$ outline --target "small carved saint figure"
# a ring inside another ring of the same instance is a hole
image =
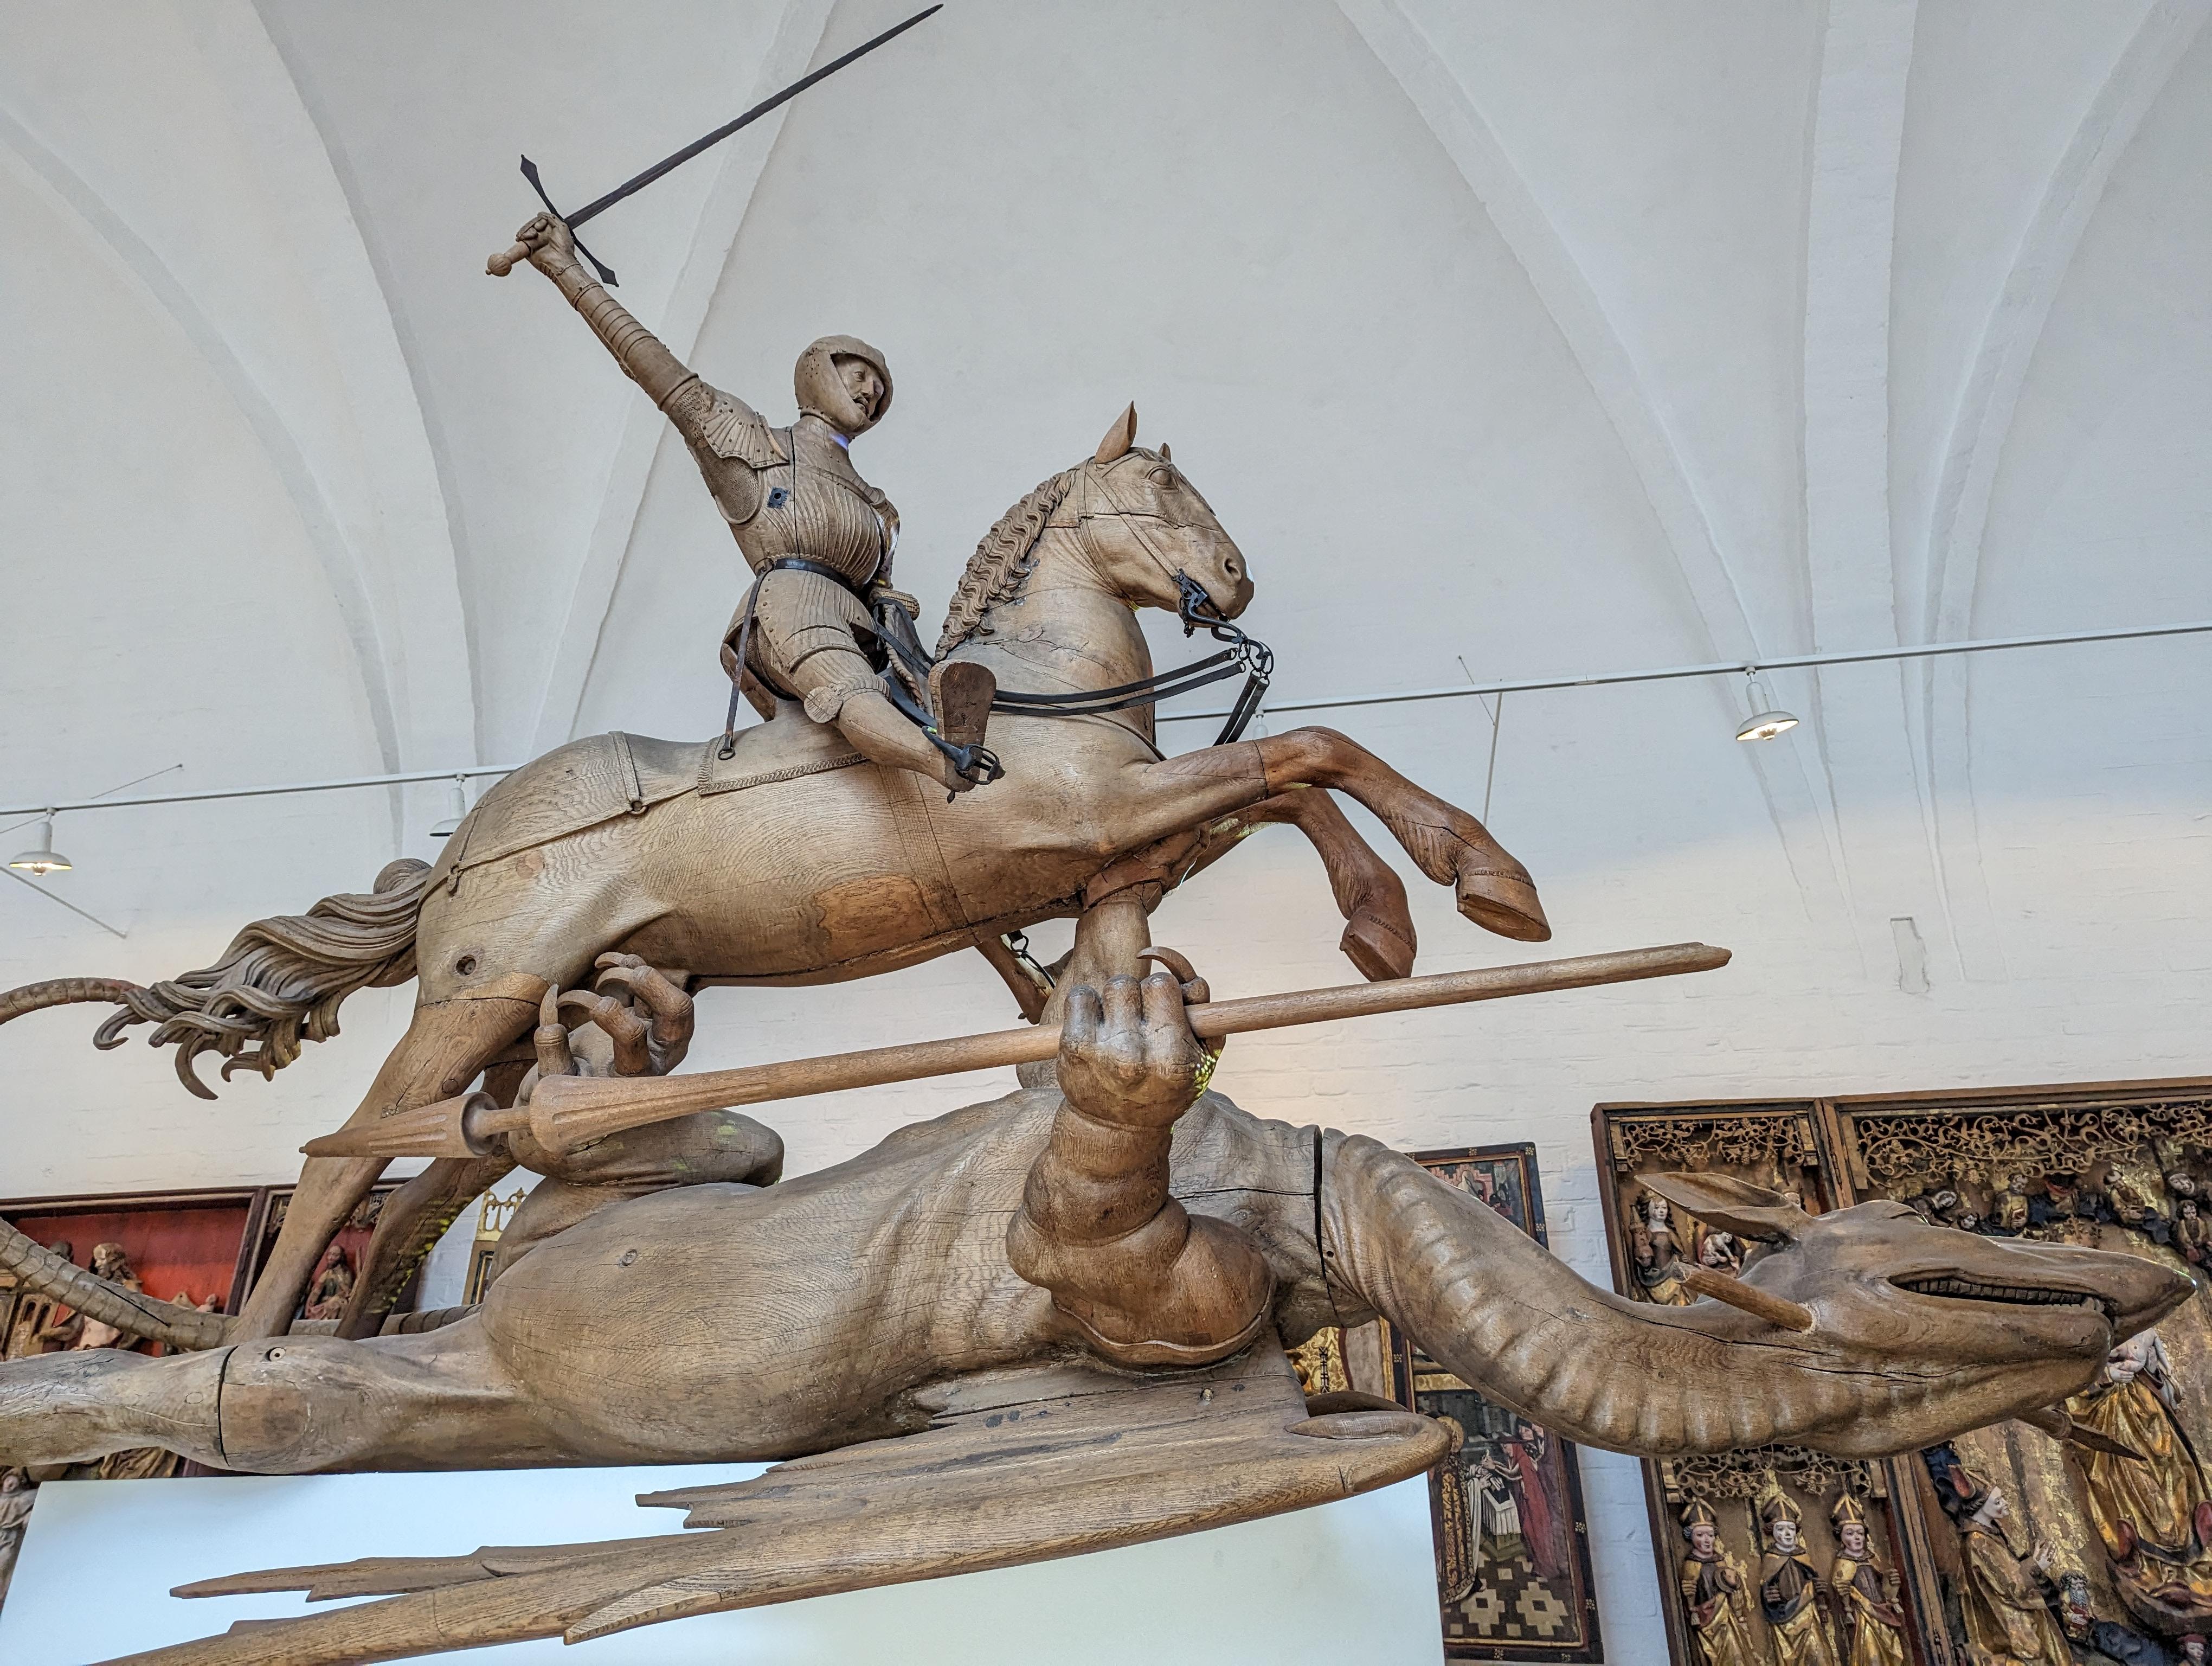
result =
[[[1759,1499],[1759,1513],[1768,1546],[1760,1563],[1759,1589],[1761,1610],[1771,1630],[1773,1657],[1778,1666],[1838,1666],[1820,1601],[1825,1587],[1801,1540],[1802,1514],[1796,1504],[1771,1479]]]
[[[36,1493],[22,1468],[0,1468],[0,1603],[3,1603]]]
[[[1692,1299],[1683,1283],[1691,1268],[1684,1258],[1667,1199],[1648,1192],[1641,1206],[1641,1218],[1631,1221],[1632,1250],[1639,1286],[1646,1299],[1660,1304],[1688,1305]]]
[[[2165,1173],[2164,1183],[2166,1189],[2177,1200],[2202,1200],[2202,1189],[2197,1179],[2185,1170],[2176,1169]]]
[[[958,793],[992,777],[997,763],[981,746],[996,682],[983,666],[952,660],[931,669],[912,634],[920,604],[890,586],[899,521],[890,501],[854,468],[848,448],[886,414],[894,392],[884,356],[852,336],[824,336],[803,351],[793,374],[799,415],[789,428],[774,429],[748,403],[707,385],[609,295],[579,260],[567,225],[542,214],[517,233],[531,257],[684,437],[755,579],[722,641],[724,669],[767,715],[775,697],[801,702],[812,721],[836,726],[856,751],[879,765],[913,770]],[[903,712],[878,672],[887,650],[907,707]]]
[[[1899,1580],[1895,1572],[1884,1568],[1875,1553],[1865,1506],[1856,1495],[1845,1491],[1832,1507],[1829,1516],[1838,1548],[1831,1568],[1831,1584],[1838,1605],[1840,1666],[1902,1666],[1906,1657],[1903,1634],[1906,1619],[1898,1600]]]
[[[2136,1457],[2077,1449],[2089,1515],[2110,1560],[2112,1580],[2130,1610],[2173,1633],[2212,1620],[2212,1487],[2179,1419],[2171,1363],[2156,1331],[2148,1331],[2117,1344],[2094,1383],[2064,1403],[2069,1417],[2139,1455]]]
[[[2057,1582],[2059,1620],[2074,1651],[2076,1666],[2100,1666],[2107,1661],[2117,1666],[2172,1666],[2172,1656],[2160,1644],[2139,1631],[2096,1615],[2087,1576],[2076,1568],[2062,1572]]]
[[[2001,1525],[2010,1511],[2004,1493],[1969,1471],[1947,1444],[1923,1453],[1942,1506],[1959,1529],[1964,1574],[1960,1598],[1971,1666],[2070,1666],[2071,1653],[2047,1596],[2052,1550],[2038,1541],[2025,1560],[2014,1554]]]
[[[124,1351],[139,1350],[143,1345],[140,1339],[81,1313],[72,1312],[69,1318],[47,1325],[40,1331],[39,1340],[57,1344],[63,1352],[110,1348]],[[110,1243],[94,1245],[90,1269],[102,1279],[136,1293],[143,1289],[120,1243]]]
[[[2198,1633],[2187,1633],[2179,1639],[2180,1657],[2185,1666],[2205,1666],[2207,1645],[2205,1636]]]
[[[2016,1235],[2029,1225],[2029,1207],[2025,1195],[2009,1185],[1997,1195],[1993,1206],[1990,1225],[1991,1230],[2004,1235]]]
[[[1688,1549],[1680,1566],[1678,1588],[1705,1666],[1757,1666],[1763,1657],[1753,1637],[1748,1618],[1749,1580],[1741,1561],[1720,1541],[1718,1518],[1711,1505],[1701,1498],[1692,1498],[1679,1517]]]
[[[1729,1232],[1713,1227],[1706,1231],[1699,1246],[1698,1261],[1702,1267],[1733,1275],[1741,1272],[1745,1262],[1747,1248],[1742,1240]]]
[[[336,1320],[342,1317],[356,1282],[356,1274],[349,1257],[341,1245],[334,1242],[327,1247],[313,1274],[305,1300],[301,1317],[309,1320]]]
[[[2212,1224],[2208,1224],[2195,1200],[2185,1199],[2180,1202],[2172,1232],[2173,1244],[2189,1262],[2195,1265],[2203,1265],[2209,1246],[2212,1246]]]

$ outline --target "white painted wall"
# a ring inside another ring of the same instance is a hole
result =
[[[1506,0],[1285,0],[1285,4],[1044,8],[962,0],[872,64],[594,228],[634,309],[780,420],[794,350],[821,331],[857,331],[891,355],[898,405],[859,459],[902,508],[904,582],[939,602],[975,537],[1033,481],[1079,457],[1133,396],[1251,556],[1284,698],[1489,678],[2210,617],[2212,46],[2205,1],[1517,6]],[[515,150],[576,199],[896,17],[897,3],[316,9],[273,3],[70,9],[0,3],[0,549],[11,604],[0,617],[0,802],[79,796],[175,762],[197,787],[514,758],[579,732],[707,733],[721,714],[713,649],[739,569],[684,456],[539,280],[476,275],[532,208]],[[1560,1253],[1603,1277],[1586,1115],[1595,1100],[1847,1091],[2204,1072],[2212,684],[2204,644],[2184,640],[1774,676],[1802,728],[1759,749],[1733,743],[1738,690],[1689,683],[1510,697],[1503,713],[1492,824],[1542,884],[1564,953],[1701,937],[1737,952],[1716,976],[1239,1040],[1219,1079],[1249,1109],[1423,1146],[1537,1139]],[[62,818],[78,870],[46,886],[127,932],[119,941],[14,883],[0,884],[0,982],[86,971],[150,979],[204,963],[243,921],[361,885],[446,811],[430,789]],[[343,1117],[406,1016],[404,991],[356,997],[341,1039],[204,1106],[144,1048],[94,1056],[85,1013],[42,1013],[9,1029],[0,1195],[285,1178],[299,1142]],[[1228,994],[1343,980],[1334,912],[1311,854],[1275,829],[1164,908],[1156,925]],[[1011,1003],[977,957],[843,989],[719,994],[704,1003],[700,1067],[1002,1025]],[[1656,1596],[1634,1465],[1592,1454],[1585,1467],[1613,1657],[1653,1660]],[[1330,719],[1447,797],[1480,807],[1489,724],[1472,702],[1344,710]],[[813,1101],[775,1116],[802,1170],[1000,1085],[979,1077]],[[1408,867],[1429,970],[1524,958],[1466,926]],[[1888,921],[1909,915],[1929,948],[1928,992],[1904,993]]]

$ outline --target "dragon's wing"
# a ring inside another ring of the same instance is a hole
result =
[[[641,1496],[641,1504],[684,1508],[695,1533],[563,1546],[484,1548],[460,1558],[386,1558],[234,1576],[178,1588],[184,1596],[305,1590],[313,1599],[382,1596],[388,1599],[291,1620],[243,1622],[226,1634],[127,1657],[162,1666],[298,1666],[388,1659],[557,1634],[571,1643],[663,1620],[1045,1560],[1165,1537],[1333,1501],[1415,1474],[1445,1456],[1449,1437],[1436,1421],[1378,1403],[1310,1414],[1281,1350],[1271,1342],[1211,1370],[1139,1377],[1063,1365],[959,1379],[930,1396],[933,1425],[919,1432],[786,1462],[749,1481]]]

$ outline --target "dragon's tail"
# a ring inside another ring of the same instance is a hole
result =
[[[210,1049],[224,1055],[223,1077],[242,1066],[267,1076],[297,1057],[303,1040],[323,1041],[338,1033],[337,1010],[344,998],[361,988],[396,986],[415,976],[415,942],[419,914],[429,888],[429,865],[407,858],[386,866],[370,893],[325,897],[302,915],[267,918],[246,927],[214,965],[143,988],[118,980],[63,978],[0,993],[0,1023],[44,1007],[78,1001],[110,1001],[122,1007],[95,1031],[94,1045],[106,1049],[119,1045],[129,1025],[153,1024],[152,1045],[174,1044],[179,1079],[198,1097],[215,1097],[192,1068],[197,1055]]]

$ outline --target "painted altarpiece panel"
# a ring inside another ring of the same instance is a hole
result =
[[[1926,1454],[1864,1468],[1898,1581],[1905,1658],[1942,1666],[2016,1660],[2027,1666],[2170,1666],[2202,1659],[2212,1612],[2212,1309],[2201,1294],[2144,1338],[2118,1350],[2098,1380],[2063,1406],[2073,1423],[2106,1446],[2059,1441],[2016,1421],[1972,1432]],[[2212,1264],[2212,1080],[2197,1079],[1832,1097],[1762,1105],[1600,1106],[1594,1115],[1618,1290],[1644,1298],[1666,1294],[1638,1173],[1713,1166],[1803,1195],[1808,1209],[1887,1197],[1954,1230],[2133,1252],[2202,1276]],[[1700,1468],[1757,1467],[1765,1455],[1737,1454],[1698,1465],[1645,1465],[1674,1659],[1708,1666],[1679,1595],[1680,1511],[1708,1481]],[[1807,1507],[1804,1524],[1816,1569],[1831,1567],[1825,1518]],[[1673,1232],[1693,1262],[1706,1236],[1693,1220]],[[1752,1522],[1722,1511],[1724,1532],[1752,1548]],[[1756,1660],[1777,1659],[1751,1603]],[[1756,1132],[1768,1123],[1789,1131],[1762,1141]],[[1811,1504],[1820,1487],[1792,1487]]]
[[[1350,1385],[1365,1389],[1379,1377],[1384,1394],[1401,1405],[1449,1421],[1462,1434],[1458,1450],[1428,1476],[1445,1660],[1595,1663],[1603,1660],[1578,1464],[1572,1444],[1489,1401],[1380,1321],[1350,1338]],[[1477,1197],[1540,1243],[1547,1241],[1534,1146],[1517,1144],[1411,1153],[1415,1161]]]

